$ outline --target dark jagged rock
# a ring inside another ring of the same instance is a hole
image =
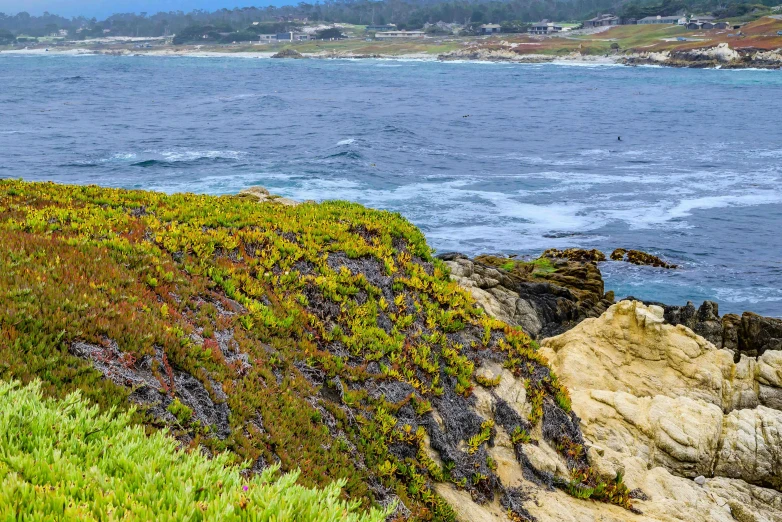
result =
[[[605,294],[602,276],[591,255],[587,255],[588,261],[553,260],[544,257],[534,261],[528,262],[493,256],[479,256],[472,260],[461,254],[449,253],[440,256],[451,269],[453,279],[469,290],[480,304],[491,314],[511,324],[521,327],[535,339],[559,334],[586,318],[599,316],[614,302],[613,293]]]
[[[766,350],[782,350],[782,319],[761,316],[751,312],[744,312],[741,316],[734,314],[726,314],[720,318],[717,302],[705,301],[697,310],[691,301],[683,306],[673,306],[651,301],[642,301],[646,304],[653,304],[663,308],[665,321],[673,325],[684,325],[703,337],[719,348],[723,348],[733,351],[737,359],[742,354],[752,357],[761,356]],[[639,300],[631,296],[626,300]]]
[[[565,259],[571,261],[583,263],[590,262],[594,263],[598,262],[605,261],[606,257],[604,253],[596,249],[587,250],[585,249],[571,248],[566,250],[550,249],[543,252],[542,257],[557,259]]]
[[[283,49],[272,56],[272,58],[282,58],[297,59],[301,59],[306,58],[302,54],[295,50],[291,49]]]
[[[614,250],[610,256],[611,260],[618,261],[625,261],[633,264],[640,265],[657,267],[669,269],[673,269],[678,268],[678,265],[668,263],[658,257],[639,250],[628,250],[619,248],[619,249]]]
[[[737,336],[738,352],[756,356],[763,354],[766,350],[782,350],[782,320],[773,318],[765,317],[749,312],[745,312],[741,317],[737,330]],[[735,320],[731,318],[731,323]]]

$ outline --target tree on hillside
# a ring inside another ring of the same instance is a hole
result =
[[[329,28],[316,32],[316,38],[320,40],[324,40],[339,39],[345,38],[345,37],[339,28]]]
[[[0,29],[0,45],[7,45],[13,43],[16,39],[14,34],[9,31],[4,29]]]

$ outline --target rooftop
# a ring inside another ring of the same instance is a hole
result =
[[[678,20],[683,17],[679,16],[662,16],[659,15],[655,16],[648,16],[641,19],[642,20]]]

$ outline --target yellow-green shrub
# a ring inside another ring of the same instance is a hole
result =
[[[321,490],[306,488],[296,484],[297,472],[279,475],[275,466],[258,475],[245,480],[240,466],[231,465],[227,453],[208,458],[199,451],[187,452],[177,448],[177,441],[160,431],[146,437],[142,427],[131,425],[128,413],[100,413],[76,392],[63,400],[43,399],[38,380],[24,387],[17,383],[0,382],[0,520],[44,520],[85,521],[94,520],[219,521],[378,522],[384,520],[386,513],[376,510],[359,514],[357,502],[345,502],[339,498],[344,481],[336,482]]]

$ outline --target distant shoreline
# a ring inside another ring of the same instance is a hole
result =
[[[40,43],[30,48],[0,50],[0,54],[31,55],[55,54],[77,56],[98,55],[268,59],[285,50],[285,58],[330,59],[361,59],[511,63],[530,64],[551,63],[587,65],[637,65],[707,69],[782,69],[782,38],[767,39],[761,48],[739,39],[725,40],[721,32],[711,35],[712,40],[684,38],[660,38],[661,33],[668,36],[681,34],[682,28],[660,29],[620,25],[616,38],[608,38],[612,31],[601,31],[599,40],[589,34],[590,39],[562,37],[531,38],[527,35],[505,34],[495,37],[469,37],[454,39],[411,39],[403,41],[381,42],[356,39],[336,41],[315,41],[287,44],[173,45],[151,40],[146,43],[130,40],[61,43],[47,47]],[[627,31],[631,37],[643,35],[650,44],[623,47],[616,43]]]
[[[782,55],[772,56],[774,59],[757,63],[749,62],[742,56],[739,60],[723,61],[706,56],[710,59],[690,59],[686,56],[667,53],[642,53],[599,55],[583,55],[575,52],[565,55],[521,54],[512,55],[506,52],[478,50],[474,52],[463,52],[447,54],[437,54],[424,52],[395,54],[364,54],[345,52],[322,51],[315,53],[301,53],[302,58],[323,60],[334,59],[356,60],[365,59],[396,61],[430,61],[462,63],[473,62],[528,64],[593,65],[616,66],[652,66],[663,67],[754,70],[752,69],[782,70]],[[154,50],[138,49],[100,49],[72,48],[68,49],[46,48],[0,50],[0,55],[40,56],[45,55],[81,56],[127,56],[214,58],[273,59],[275,52],[269,51],[221,51],[213,50],[205,51],[195,47],[184,47],[180,46]]]

